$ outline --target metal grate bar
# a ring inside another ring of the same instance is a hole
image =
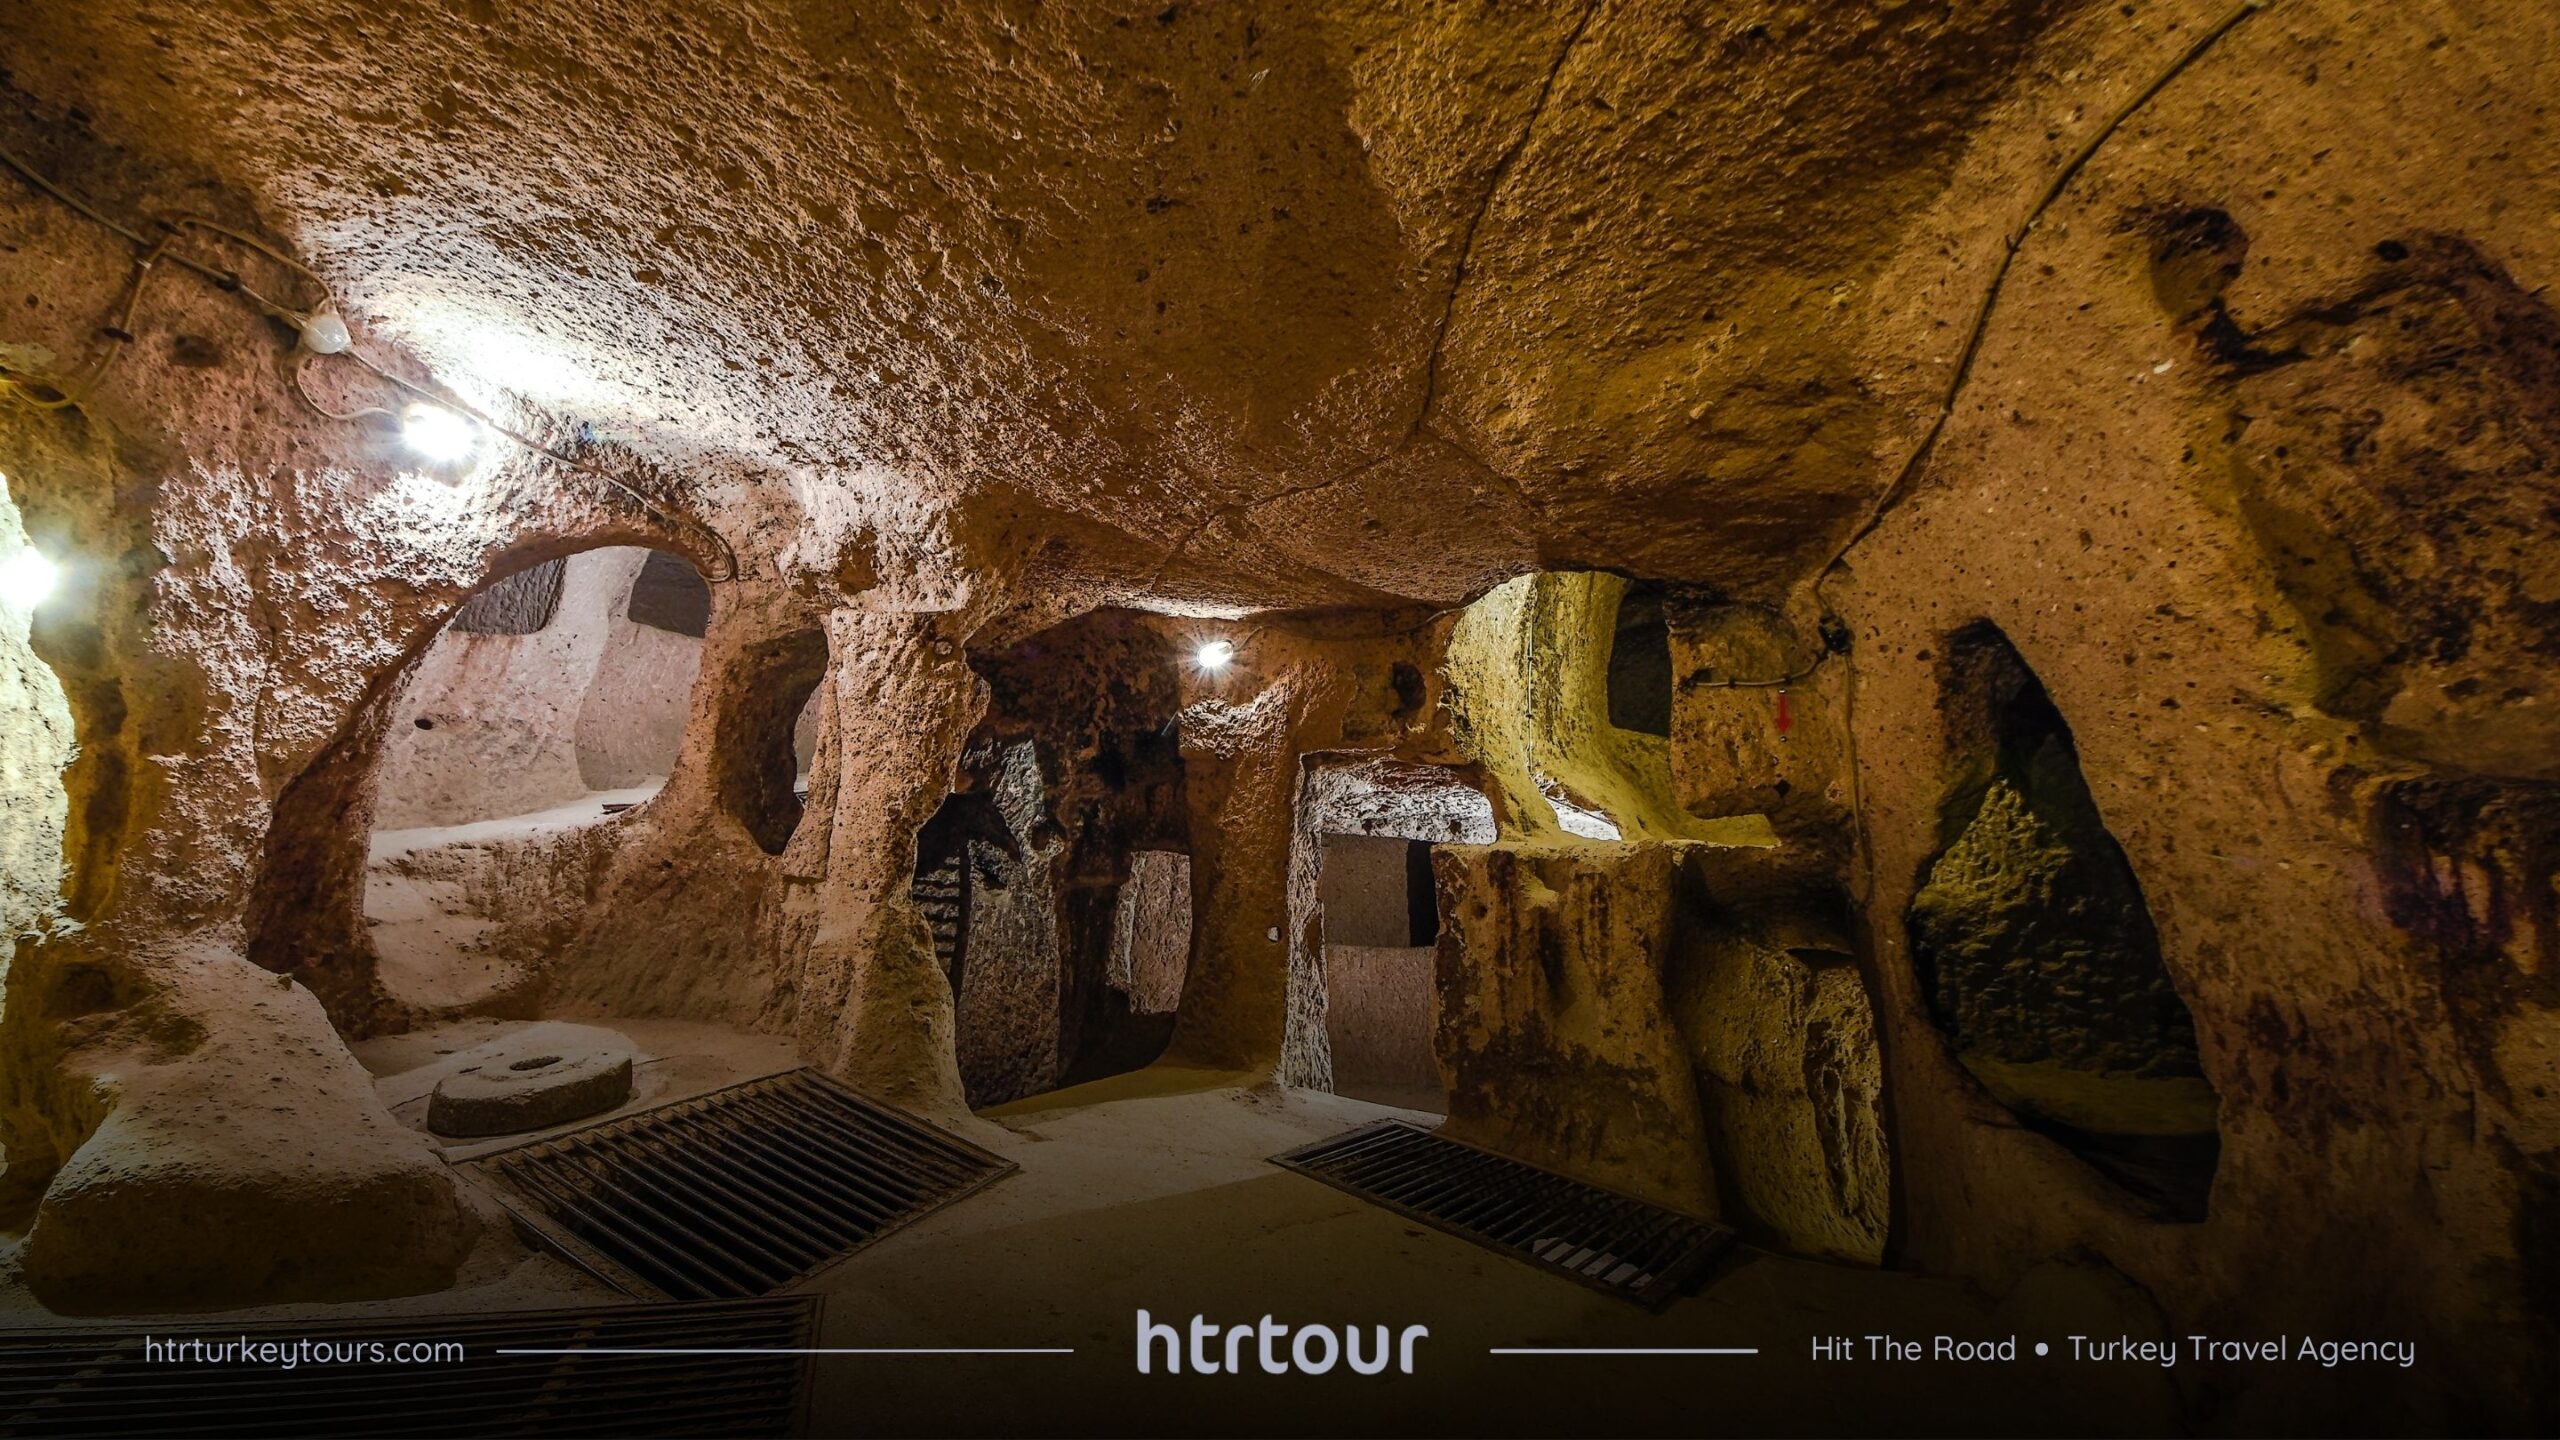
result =
[[[1721,1226],[1563,1176],[1478,1147],[1446,1139],[1404,1120],[1382,1120],[1279,1156],[1273,1162],[1474,1242],[1651,1308],[1661,1308],[1733,1247],[1735,1235]]]
[[[710,1171],[704,1155],[682,1145],[652,1142],[648,1152],[668,1168],[671,1179],[704,1198],[709,1205],[735,1222],[732,1232],[750,1228],[759,1218],[781,1232],[790,1245],[826,1250],[844,1244],[849,1235],[826,1223],[824,1216],[790,1214],[771,1202],[775,1193],[767,1186],[754,1186],[754,1196],[738,1196],[722,1193],[720,1185],[739,1181],[736,1174],[724,1177]],[[766,1255],[781,1258],[774,1250],[758,1247]]]
[[[695,1258],[689,1247],[670,1243],[670,1235],[611,1203],[621,1192],[581,1167],[574,1172],[584,1183],[572,1179],[566,1163],[554,1169],[508,1160],[499,1162],[500,1172],[551,1203],[552,1212],[565,1218],[577,1229],[660,1281],[660,1292],[698,1299],[725,1293],[720,1276]],[[711,1289],[697,1288],[697,1280],[709,1280]]]
[[[537,1237],[592,1272],[636,1296],[684,1300],[763,1295],[792,1285],[908,1223],[1012,1172],[1013,1164],[853,1092],[816,1071],[800,1069],[475,1158],[460,1167],[488,1184]]]
[[[764,1125],[778,1127],[769,1132],[773,1151],[788,1153],[784,1165],[802,1174],[829,1173],[838,1181],[861,1189],[878,1203],[892,1207],[909,1203],[920,1188],[914,1178],[900,1169],[904,1151],[884,1159],[865,1152],[866,1140],[876,1149],[888,1149],[888,1136],[870,1137],[856,1130],[827,1126],[819,1116],[800,1117],[757,1096],[745,1096],[738,1102],[740,1111]],[[803,1134],[791,1128],[797,1123],[807,1123],[813,1133]],[[740,1140],[753,1145],[758,1136],[740,1135]]]
[[[813,1125],[807,1134],[791,1130],[792,1118],[779,1108],[750,1099],[741,1105],[742,1116],[774,1128],[762,1134],[741,1134],[738,1143],[771,1159],[777,1178],[823,1187],[836,1186],[861,1195],[871,1207],[891,1212],[910,1204],[934,1183],[948,1181],[948,1176],[927,1177],[927,1184],[899,1169],[899,1156],[866,1155],[861,1147],[865,1138]],[[863,1221],[859,1215],[846,1217],[856,1227],[850,1238],[858,1238]]]
[[[808,1358],[790,1353],[704,1356],[500,1355],[498,1349],[701,1348],[797,1350],[816,1344],[818,1303],[814,1296],[689,1304],[470,1315],[403,1315],[147,1328],[153,1340],[307,1339],[342,1343],[452,1341],[464,1346],[460,1362],[279,1365],[146,1359],[139,1327],[0,1332],[0,1434],[31,1436],[154,1435],[773,1435],[793,1430],[808,1388]]]
[[[708,1172],[695,1152],[656,1140],[643,1140],[642,1148],[659,1166],[664,1183],[697,1207],[707,1223],[751,1253],[757,1262],[772,1267],[779,1278],[787,1278],[795,1271],[787,1253],[795,1246],[827,1246],[831,1241],[813,1236],[769,1205],[760,1209],[752,1199],[723,1191],[724,1178]],[[779,1246],[756,1237],[759,1221],[781,1233]]]
[[[985,1153],[931,1127],[916,1124],[903,1115],[840,1086],[828,1091],[829,1106],[821,1108],[817,1117],[844,1127],[859,1121],[885,1119],[898,1122],[888,1127],[885,1137],[890,1144],[952,1173],[974,1168],[986,1158]]]
[[[648,1208],[652,1216],[674,1214],[678,1225],[693,1221],[707,1260],[716,1262],[729,1274],[762,1281],[760,1288],[745,1293],[762,1293],[789,1281],[799,1268],[751,1236],[756,1222],[740,1218],[739,1209],[715,1190],[708,1193],[683,1181],[679,1166],[671,1163],[663,1148],[643,1139],[637,1143],[632,1156],[656,1162],[653,1166],[628,1166],[626,1172],[635,1189],[647,1192],[653,1202]],[[611,1170],[617,1157],[572,1139],[566,1147],[582,1161]]]

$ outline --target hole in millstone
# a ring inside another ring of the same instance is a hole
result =
[[[517,1072],[526,1072],[538,1070],[560,1063],[562,1056],[550,1055],[522,1060],[509,1065],[509,1070]]]
[[[2083,775],[2069,729],[2042,685],[1999,630],[1983,622],[1953,636],[1941,672],[1954,781],[1941,809],[1941,847],[1925,868],[1907,918],[1916,967],[1933,1016],[1967,1070],[2028,1127],[2053,1139],[2171,1221],[2203,1220],[2220,1150],[2217,1095],[2202,1071],[2193,1020],[2170,979],[2137,877],[2104,823]]]

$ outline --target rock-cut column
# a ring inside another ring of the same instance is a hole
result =
[[[1442,1000],[1434,1046],[1451,1086],[1446,1134],[1698,1215],[1717,1214],[1717,1188],[1695,1072],[1666,1005],[1665,974],[1677,947],[1685,843],[1566,841],[1437,846],[1433,855],[1444,921],[1434,966]]]
[[[986,692],[936,615],[845,610],[830,618],[837,784],[815,930],[801,965],[796,1032],[803,1055],[868,1093],[922,1110],[960,1110],[966,1104],[955,1058],[953,997],[933,951],[928,924],[910,896],[916,836],[951,789],[961,748],[985,708]]]
[[[1207,1068],[1276,1073],[1280,1065],[1289,1007],[1288,880],[1300,766],[1294,736],[1297,708],[1292,687],[1276,683],[1243,704],[1203,700],[1183,713],[1182,742],[1191,845],[1193,914],[1191,955],[1168,1061]]]

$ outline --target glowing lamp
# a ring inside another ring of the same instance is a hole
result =
[[[409,405],[402,417],[402,439],[412,452],[431,463],[449,464],[469,459],[478,444],[478,428],[471,420],[450,410],[423,403]]]
[[[31,612],[51,594],[57,579],[57,566],[33,547],[24,547],[0,562],[0,602],[22,612]]]
[[[1214,674],[1225,670],[1233,661],[1235,648],[1231,642],[1221,639],[1204,642],[1198,648],[1195,655],[1195,662],[1203,671]]]

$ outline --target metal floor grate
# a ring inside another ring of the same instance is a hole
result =
[[[624,1292],[645,1298],[698,1299],[759,1295],[789,1286],[904,1225],[1013,1171],[1014,1164],[805,1069],[733,1086],[695,1098],[474,1158],[460,1167],[486,1182],[542,1241]]]
[[[462,1316],[378,1316],[363,1320],[264,1320],[213,1328],[132,1322],[114,1331],[50,1329],[0,1333],[0,1434],[13,1436],[236,1435],[779,1435],[795,1429],[808,1388],[808,1357],[797,1355],[500,1355],[500,1349],[793,1349],[817,1343],[817,1297]],[[464,1346],[461,1360],[278,1364],[146,1356],[145,1333],[155,1340],[312,1342],[331,1346],[452,1341]]]
[[[1734,1246],[1735,1234],[1721,1226],[1575,1180],[1462,1142],[1449,1140],[1404,1120],[1382,1120],[1273,1158],[1276,1163],[1478,1244],[1557,1272],[1609,1293],[1658,1310]]]

